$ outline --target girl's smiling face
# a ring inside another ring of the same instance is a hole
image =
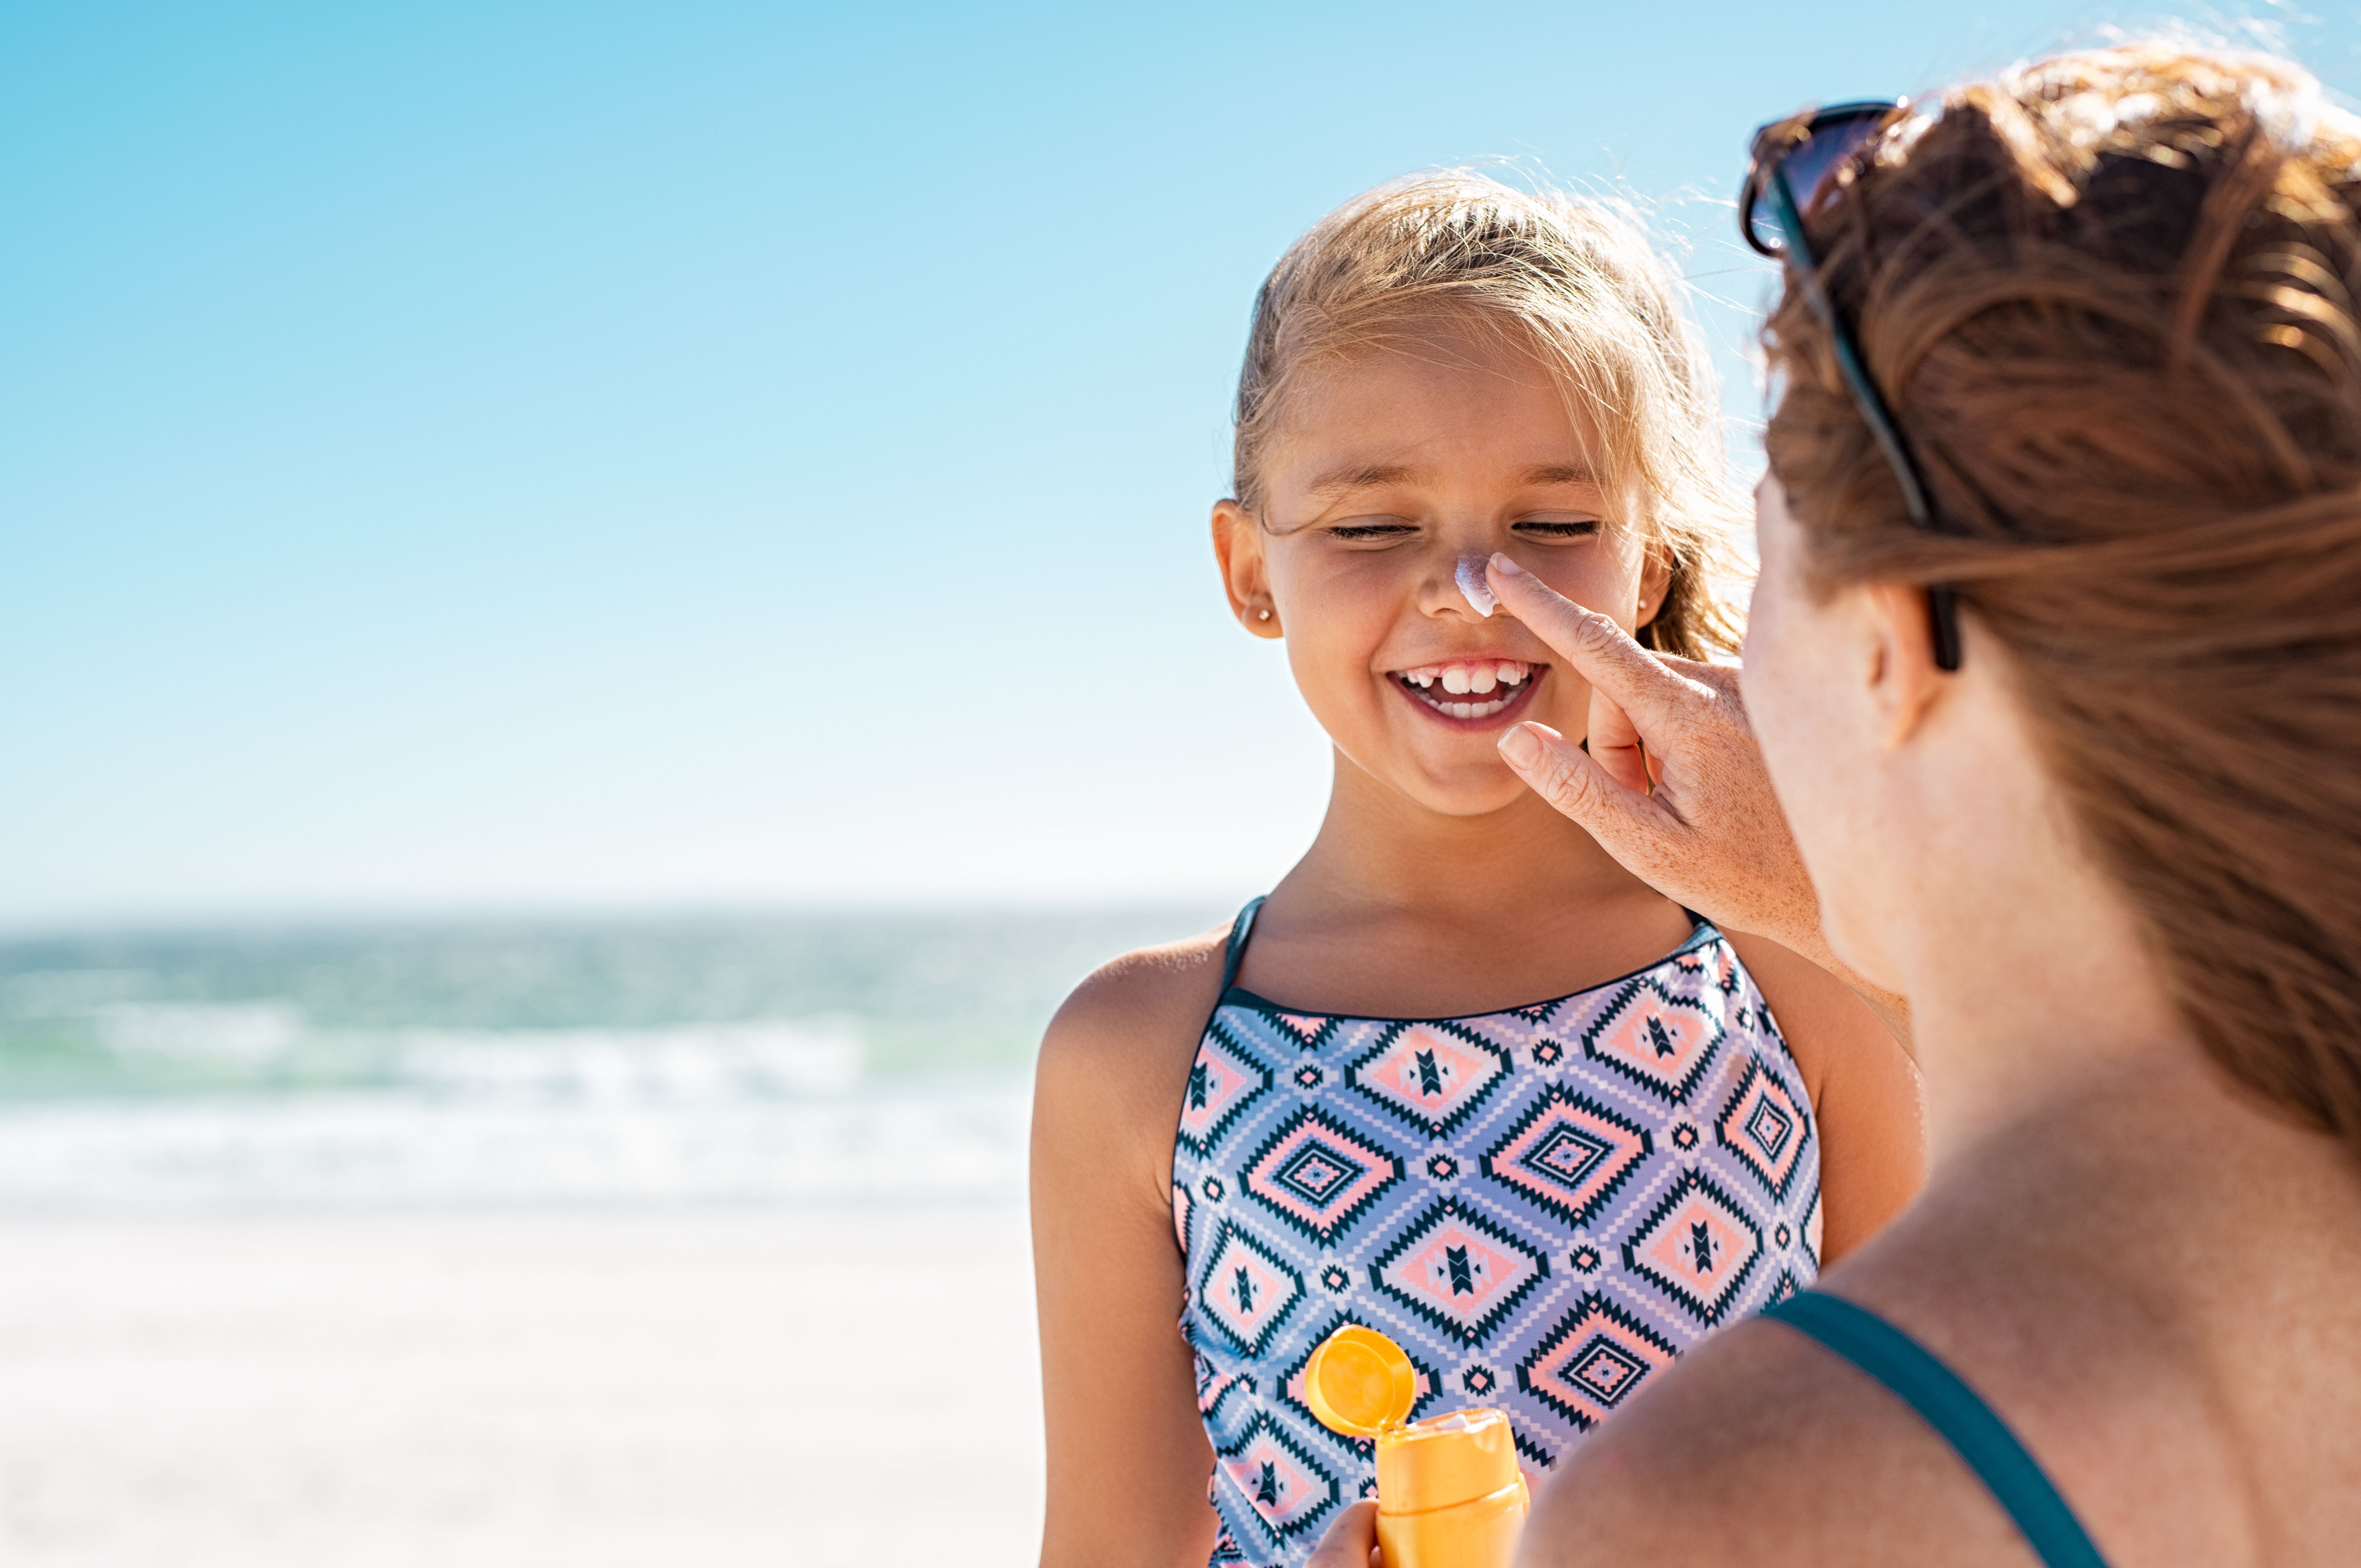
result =
[[[1290,391],[1283,432],[1265,460],[1259,517],[1229,499],[1215,507],[1213,533],[1234,610],[1249,631],[1286,639],[1292,674],[1314,714],[1345,758],[1415,802],[1449,816],[1500,810],[1526,793],[1495,751],[1497,734],[1511,723],[1537,719],[1574,739],[1586,733],[1588,689],[1518,622],[1472,609],[1454,577],[1459,561],[1502,552],[1561,593],[1633,629],[1662,598],[1667,573],[1627,526],[1592,471],[1591,448],[1548,370],[1532,356],[1463,334],[1438,332],[1421,344],[1362,353],[1334,364]]]

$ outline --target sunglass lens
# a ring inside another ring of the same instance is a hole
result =
[[[1893,110],[1886,104],[1827,116],[1814,124],[1807,137],[1790,148],[1780,162],[1799,213],[1807,216],[1834,191],[1834,174],[1882,128]],[[1785,247],[1770,203],[1757,201],[1746,214],[1750,234],[1759,247],[1774,254]]]

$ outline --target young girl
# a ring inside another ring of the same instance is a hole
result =
[[[1049,1459],[1045,1565],[1301,1563],[1337,1509],[1373,1488],[1371,1447],[1330,1434],[1301,1402],[1303,1360],[1339,1323],[1367,1323],[1401,1343],[1422,1376],[1420,1418],[1474,1404],[1506,1408],[1530,1467],[1543,1472],[1704,1333],[1795,1291],[1903,1205],[1921,1170],[1916,1079],[1898,1046],[1851,992],[1784,949],[1700,922],[1632,877],[1508,771],[1494,746],[1504,727],[1532,719],[1580,739],[1588,691],[1459,570],[1497,552],[1664,650],[1699,658],[1734,641],[1712,587],[1737,510],[1724,486],[1708,374],[1661,269],[1633,230],[1598,208],[1457,173],[1388,185],[1327,217],[1283,258],[1259,295],[1238,394],[1234,496],[1214,507],[1213,538],[1232,609],[1250,634],[1285,641],[1294,680],[1335,747],[1332,803],[1309,853],[1227,930],[1117,959],[1082,984],[1051,1024],[1038,1065],[1032,1189]]]

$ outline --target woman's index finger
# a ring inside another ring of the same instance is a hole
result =
[[[1545,644],[1566,659],[1574,670],[1640,725],[1660,724],[1675,717],[1679,699],[1694,696],[1691,685],[1629,636],[1612,619],[1590,610],[1559,594],[1499,554],[1488,564],[1487,577],[1500,603]]]

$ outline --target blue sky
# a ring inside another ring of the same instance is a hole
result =
[[[1727,201],[1752,125],[1813,100],[1916,90],[2114,25],[2259,16],[2345,96],[2361,90],[2361,12],[2039,4],[1738,5],[1393,5],[954,8],[669,5],[115,5],[16,3],[0,12],[0,924],[384,912],[1241,896],[1279,875],[1317,823],[1327,759],[1275,654],[1227,623],[1208,559],[1205,509],[1225,488],[1226,404],[1253,288],[1290,236],[1354,192],[1409,170],[1495,159],[1654,202],[1701,290],[1738,414],[1758,407],[1741,349],[1767,281],[1728,236]]]

